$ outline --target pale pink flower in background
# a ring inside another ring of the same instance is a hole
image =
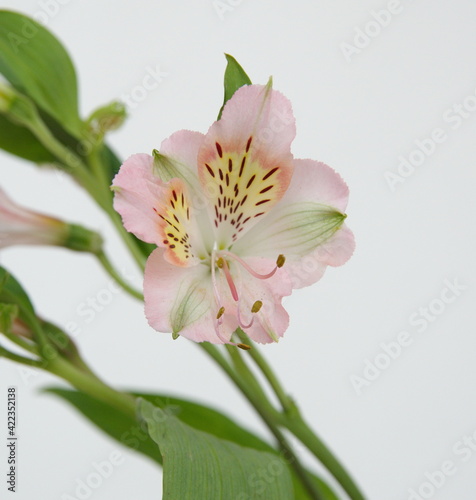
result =
[[[100,235],[93,231],[75,224],[71,224],[59,219],[31,210],[16,203],[0,188],[0,249],[16,245],[46,245],[61,246],[71,250],[97,253],[101,251],[102,245],[102,239]]]
[[[289,148],[295,135],[295,122],[289,100],[269,86],[251,85],[240,88],[225,106],[221,119],[213,124],[206,135],[185,130],[177,132],[163,142],[155,158],[145,154],[132,155],[122,166],[113,183],[115,209],[121,214],[125,228],[141,239],[159,246],[148,258],[144,280],[145,312],[150,325],[158,331],[175,333],[198,342],[231,343],[232,333],[240,326],[254,342],[265,343],[278,340],[288,327],[289,318],[280,301],[294,289],[306,286],[320,279],[327,265],[336,266],[343,264],[352,254],[354,247],[353,235],[344,224],[349,189],[339,175],[326,165],[312,160],[294,160]]]
[[[19,205],[6,195],[7,194],[0,188],[0,248],[16,245],[59,245],[65,238],[65,234],[67,231],[67,225],[63,222],[57,219],[28,209]]]

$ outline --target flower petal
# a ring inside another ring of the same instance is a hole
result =
[[[174,133],[168,138],[161,142],[160,153],[163,157],[163,161],[156,161],[154,167],[157,174],[164,181],[168,181],[174,178],[180,178],[184,180],[190,190],[194,190],[198,192],[199,186],[198,179],[197,164],[198,153],[205,137],[203,133],[186,130],[181,130]]]
[[[113,188],[115,192],[114,207],[122,216],[124,225],[128,231],[132,232],[142,240],[167,248],[164,258],[178,266],[186,266],[195,265],[200,258],[204,258],[207,254],[204,244],[201,231],[190,203],[189,193],[183,180],[178,178],[165,182],[153,172],[153,158],[148,155],[141,154],[130,157],[121,167],[113,182]]]
[[[198,156],[198,175],[203,188],[209,197],[211,214],[216,230],[218,248],[225,248],[248,230],[282,198],[290,182],[293,169],[290,146],[295,134],[295,123],[290,103],[283,95],[267,86],[252,85],[240,88],[226,104],[221,119],[213,124],[207,134]]]
[[[298,260],[288,261],[285,266],[291,278],[293,288],[296,289],[311,285],[319,280],[323,275],[328,265],[335,266],[343,265],[351,256],[355,248],[355,242],[353,234],[349,228],[344,225],[328,240],[317,248],[311,253]]]
[[[164,259],[164,249],[156,249],[150,256],[146,265],[144,280],[145,311],[147,319],[151,327],[160,332],[172,332],[197,342],[207,341],[215,343],[223,343],[216,335],[214,326],[215,314],[213,291],[211,289],[210,272],[208,268],[201,264],[187,268],[175,266]]]
[[[153,174],[153,158],[146,154],[135,154],[126,160],[113,180],[114,202],[114,208],[121,215],[125,228],[136,235],[140,239],[149,243],[159,244],[162,240],[158,230],[159,220],[154,210],[155,204],[164,194],[165,185],[160,178]]]
[[[283,198],[273,211],[234,245],[231,250],[241,256],[259,256],[274,258],[283,253],[286,258],[285,267],[292,279],[294,289],[310,285],[322,277],[327,265],[340,266],[352,255],[355,245],[352,232],[343,225],[345,217],[342,212],[346,209],[348,197],[348,188],[340,176],[325,164],[311,160],[294,160],[295,168],[291,185]]]
[[[345,209],[349,190],[338,174],[325,164],[310,160],[295,160],[295,170],[290,187],[281,201],[263,220],[232,246],[232,251],[242,256],[261,256],[276,259],[279,254],[284,254],[287,260],[296,260],[312,252],[330,238],[343,224],[345,216],[341,211]]]
[[[187,188],[189,206],[193,209],[194,214],[194,218],[202,236],[201,240],[209,254],[213,248],[214,240],[214,236],[208,212],[209,201],[206,195],[201,188],[198,178],[197,165],[197,158],[199,149],[203,142],[205,135],[198,132],[194,132],[186,130],[182,130],[173,134],[167,139],[162,142],[159,153],[154,152],[154,170],[160,177],[163,181],[169,181],[173,178],[179,178],[183,180]]]
[[[159,245],[166,247],[164,258],[171,263],[180,266],[189,266],[197,264],[200,258],[204,259],[206,254],[202,248],[200,235],[192,217],[185,185],[184,180],[177,178],[173,178],[166,186],[161,197],[155,204],[153,209],[160,220],[158,220],[158,230],[162,239]]]
[[[19,205],[14,201],[0,187],[0,248],[3,248],[14,245],[62,245],[67,237],[68,227],[66,223],[58,219],[34,211]]]
[[[231,261],[231,271],[239,293],[239,301],[235,302],[229,294],[222,290],[219,296],[227,298],[224,303],[226,310],[234,312],[235,320],[232,330],[233,332],[239,325],[237,318],[240,317],[241,323],[249,324],[253,318],[252,325],[243,329],[250,338],[259,343],[277,342],[287,329],[289,322],[289,316],[281,304],[281,298],[292,293],[292,283],[286,270],[281,268],[272,277],[265,279],[260,279],[250,276],[243,267]],[[259,258],[247,258],[245,263],[258,274],[267,275],[275,266],[275,262],[269,259]],[[257,313],[251,313],[253,305],[258,301],[263,304]]]

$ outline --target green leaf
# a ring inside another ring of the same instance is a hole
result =
[[[268,500],[287,500],[293,497],[293,487],[288,469],[275,454],[247,448],[188,426],[172,415],[144,400],[139,400],[138,406],[140,414],[146,423],[150,435],[158,445],[164,458],[163,500],[243,499]]]
[[[26,324],[31,326],[34,325],[38,326],[39,322],[37,318],[32,304],[28,296],[21,285],[19,283],[6,269],[0,266],[0,302],[17,306],[19,314],[18,315]]]
[[[77,84],[75,70],[70,58],[63,46],[50,32],[34,20],[16,12],[0,10],[0,73],[19,91],[27,95],[42,109],[53,117],[71,133],[76,137],[80,137],[82,123],[79,117],[78,107]]]
[[[10,153],[30,161],[37,163],[52,163],[56,161],[55,157],[44,147],[28,129],[19,125],[14,124],[5,117],[0,114],[0,148]]]
[[[5,333],[10,331],[14,320],[18,315],[18,306],[12,304],[8,304],[0,303],[0,333]]]
[[[320,493],[323,500],[341,500],[333,491],[328,484],[324,482],[321,478],[310,472],[311,479]],[[294,495],[295,500],[312,500],[312,498],[299,480],[296,475],[293,475]]]
[[[231,419],[218,411],[200,404],[166,395],[131,393],[136,396],[146,400],[193,428],[249,448],[279,455],[278,451],[265,441],[236,423]],[[134,419],[118,414],[116,410],[104,402],[97,400],[86,394],[73,390],[54,388],[49,388],[44,391],[58,396],[71,404],[77,409],[88,419],[108,435],[122,444],[143,454],[160,464],[162,463],[161,455],[156,445],[147,434]],[[300,500],[311,500],[291,467],[290,468],[295,494],[289,498]],[[321,491],[325,500],[339,500],[326,483],[316,476],[312,475],[313,480]]]
[[[225,104],[239,88],[245,85],[250,85],[252,82],[240,64],[231,55],[225,54],[227,61],[227,66],[225,70],[224,81],[224,102],[217,117],[220,119]]]
[[[200,404],[169,396],[161,395],[154,395],[139,393],[134,393],[134,395],[147,401],[162,409],[166,409],[173,412],[176,417],[186,424],[198,430],[205,431],[214,435],[219,438],[228,440],[244,446],[258,450],[272,452],[277,452],[272,446],[237,424],[231,419],[220,412],[209,407]]]
[[[155,444],[150,438],[148,434],[135,419],[126,416],[107,404],[79,391],[55,388],[49,388],[44,391],[53,394],[65,400],[71,404],[105,433],[125,446],[135,450],[147,456],[161,465],[162,459],[160,452]]]

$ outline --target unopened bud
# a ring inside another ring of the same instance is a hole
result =
[[[109,131],[118,129],[124,122],[127,116],[126,109],[123,103],[118,102],[114,102],[99,108],[92,113],[87,120],[87,124],[90,132],[98,136],[104,136]]]

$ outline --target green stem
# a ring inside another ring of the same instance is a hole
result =
[[[365,498],[350,475],[319,437],[317,436],[300,415],[288,416],[283,415],[281,422],[288,430],[306,446],[317,459],[321,462],[340,484],[352,500],[365,500]]]
[[[92,152],[88,156],[88,162],[95,177],[100,182],[102,186],[109,190],[111,181],[106,174],[106,170],[103,165],[100,157],[99,152],[103,144],[102,139],[100,142],[96,142],[96,144]]]
[[[81,185],[90,193],[93,198],[105,212],[109,215],[122,238],[128,247],[140,268],[144,269],[146,259],[130,233],[125,230],[119,216],[114,210],[112,204],[112,196],[109,185],[104,176],[104,170],[99,160],[94,154],[92,160],[93,161],[92,170],[97,175],[92,175],[87,165],[78,156],[56,139],[38,115],[25,124],[42,144],[66,167],[71,175],[76,178]]]
[[[247,351],[270,384],[282,405],[285,412],[284,414],[277,413],[277,418],[280,424],[285,427],[297,437],[330,472],[348,494],[352,500],[364,500],[364,497],[350,475],[346,470],[322,441],[312,430],[304,420],[294,402],[285,392],[271,368],[244,332],[237,330],[238,337],[245,343],[252,345],[252,349]],[[233,354],[231,358],[236,359],[237,354]],[[226,346],[230,347],[229,351],[232,355],[232,346]],[[238,369],[240,366],[235,363]]]
[[[96,255],[99,261],[108,274],[128,293],[132,296],[142,301],[144,300],[143,294],[134,288],[129,285],[121,276],[113,266],[109,259],[107,257],[102,251]]]
[[[38,349],[37,348],[33,343],[28,341],[20,336],[16,334],[5,331],[1,333],[12,342],[14,343],[23,349],[32,354],[38,355],[39,353]]]
[[[139,266],[143,271],[145,266],[146,258],[137,244],[133,236],[125,230],[119,215],[113,208],[111,187],[111,181],[106,175],[106,169],[101,160],[99,152],[101,144],[96,147],[88,157],[88,161],[98,186],[102,195],[101,202],[101,207],[109,216]]]
[[[256,346],[242,330],[239,327],[236,332],[242,342],[252,345],[251,350],[247,351],[269,383],[275,394],[280,402],[283,409],[286,413],[293,413],[298,411],[296,406],[291,397],[287,394],[270,366],[260,353]]]
[[[136,404],[135,400],[132,396],[122,393],[116,391],[105,384],[98,378],[82,371],[78,369],[60,357],[57,357],[46,365],[45,370],[58,376],[69,382],[75,388],[91,396],[112,406],[122,413],[135,419],[136,417]]]
[[[256,378],[250,372],[246,364],[241,356],[239,350],[235,346],[229,345],[225,345],[225,346],[232,361],[236,371],[242,378],[246,380],[246,383],[251,392],[260,400],[264,401],[268,401],[268,397]]]
[[[275,411],[271,406],[261,389],[257,395],[252,389],[258,384],[242,359],[239,363],[235,354],[233,355],[235,367],[239,368],[239,373],[236,373],[214,345],[205,342],[198,344],[227,374],[255,409],[277,440],[281,449],[290,457],[290,464],[303,485],[313,500],[324,500],[322,495],[310,478],[308,473],[302,465],[291,446],[276,424],[274,417]]]
[[[4,348],[5,347],[0,346],[0,356],[15,362],[32,367],[41,368],[43,363],[40,361],[29,358],[27,358],[11,352]]]

